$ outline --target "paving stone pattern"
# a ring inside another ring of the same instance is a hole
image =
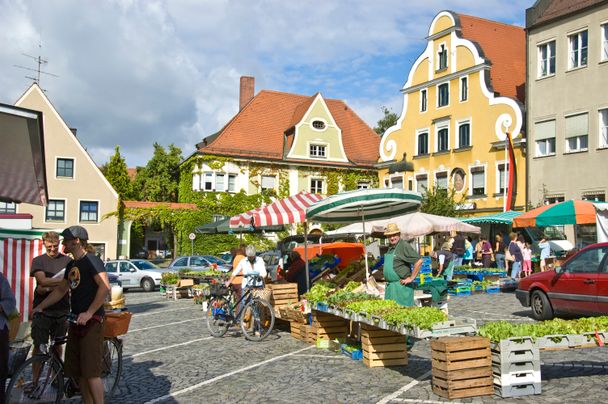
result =
[[[207,329],[205,313],[189,299],[174,301],[163,298],[157,293],[130,292],[126,294],[128,308],[134,313],[129,332],[124,338],[124,361],[123,376],[113,403],[145,403],[151,401],[165,403],[334,403],[422,402],[433,403],[448,401],[432,392],[430,380],[430,349],[428,341],[416,341],[410,353],[408,366],[368,369],[359,361],[354,361],[340,354],[319,349],[291,338],[288,332],[278,331],[261,343],[246,341],[239,332],[229,332],[224,338],[211,338]],[[524,403],[605,402],[607,394],[606,382],[608,374],[607,348],[541,352],[542,395],[503,400],[497,396],[452,401],[470,403],[513,402]],[[532,322],[529,311],[520,306],[513,294],[494,294],[451,298],[449,305],[450,315],[472,317],[482,322],[502,319],[517,322]]]

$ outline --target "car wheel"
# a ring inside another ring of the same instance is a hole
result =
[[[154,290],[155,286],[154,282],[152,279],[148,278],[144,278],[141,282],[141,286],[144,290],[146,292],[151,292]]]
[[[532,315],[534,319],[539,320],[548,320],[552,319],[554,315],[552,307],[550,302],[546,294],[539,290],[535,290],[531,296],[531,301]]]

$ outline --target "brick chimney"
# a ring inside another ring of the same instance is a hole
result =
[[[250,76],[240,76],[240,86],[239,107],[239,111],[243,109],[246,104],[254,97],[255,87],[255,78]]]

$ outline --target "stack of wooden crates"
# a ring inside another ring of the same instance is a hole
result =
[[[492,365],[492,359],[489,339],[481,337],[444,337],[431,342],[432,356],[432,389],[438,395],[450,399],[490,395],[494,393]]]
[[[363,361],[366,366],[371,368],[376,367],[403,366],[408,364],[406,341],[406,336],[390,331],[371,326],[365,324],[361,324],[361,338],[363,354]]]
[[[268,300],[274,308],[276,316],[280,316],[279,308],[283,306],[293,304],[298,302],[298,298],[297,283],[277,283],[275,284],[267,284],[266,287],[270,292],[270,296]]]
[[[344,338],[348,335],[349,327],[348,320],[328,313],[317,311],[313,311],[313,317],[311,327],[311,331],[313,335],[312,343],[316,343],[316,341],[320,339],[329,340],[340,338]]]

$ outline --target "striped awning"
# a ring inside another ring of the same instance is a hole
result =
[[[463,222],[471,224],[481,224],[485,223],[496,224],[512,224],[514,218],[520,216],[524,212],[508,211],[489,215],[481,216],[476,216],[462,219]]]
[[[278,200],[265,206],[248,211],[230,218],[230,228],[236,229],[241,228],[258,227],[262,227],[301,223],[305,221],[306,208],[323,199],[321,195],[308,193],[304,190],[299,193],[290,197]]]
[[[384,188],[380,189],[365,189],[340,193],[329,197],[313,205],[307,209],[306,218],[320,223],[349,223],[384,218],[389,218],[416,211],[421,204],[422,198],[419,193],[391,188]]]
[[[258,227],[282,225],[288,224],[301,223],[306,220],[306,209],[310,206],[322,200],[322,196],[318,194],[313,194],[303,191],[288,198],[281,199],[263,207],[252,215],[254,227]]]

